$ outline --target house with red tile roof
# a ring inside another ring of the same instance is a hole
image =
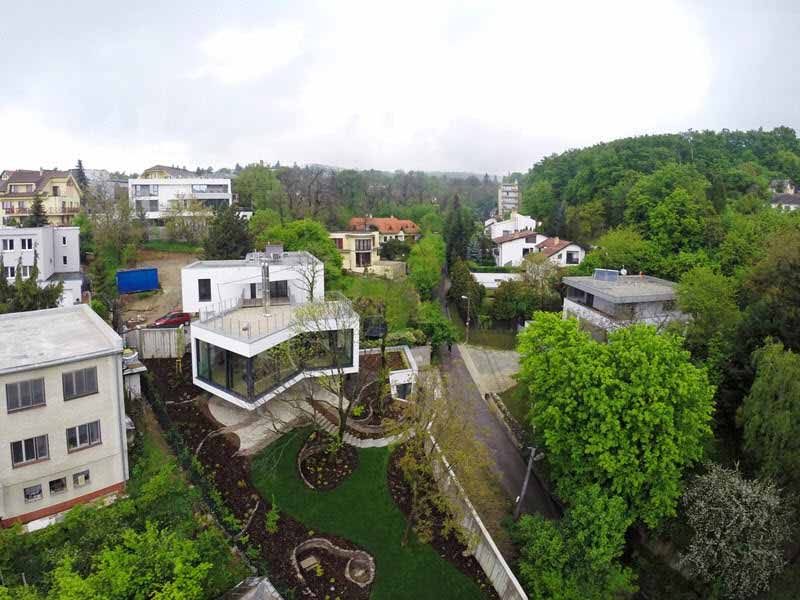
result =
[[[402,241],[416,241],[420,235],[420,228],[415,222],[405,219],[399,219],[393,216],[387,218],[383,217],[373,217],[369,215],[365,217],[352,217],[349,222],[348,229],[352,231],[378,231],[380,234],[380,243],[395,239]]]

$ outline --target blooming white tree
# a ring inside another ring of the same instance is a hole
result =
[[[719,465],[712,465],[706,474],[699,476],[690,484],[683,498],[689,524],[695,532],[687,554],[681,560],[701,581],[717,584],[724,597],[738,599],[750,598],[767,589],[771,579],[783,569],[785,563],[783,548],[791,533],[790,512],[783,502],[775,485],[769,480],[745,480],[735,469],[727,469]]]

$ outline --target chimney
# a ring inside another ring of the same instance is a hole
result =
[[[557,236],[554,238],[555,244],[559,244],[560,242],[560,238]]]

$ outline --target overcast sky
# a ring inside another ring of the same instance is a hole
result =
[[[71,167],[80,157],[87,168],[139,171],[155,163],[219,167],[259,160],[326,164],[353,168],[455,170],[500,174],[528,168],[544,155],[613,138],[638,134],[712,128],[746,129],[784,125],[800,129],[800,57],[795,39],[800,28],[800,2],[682,1],[485,1],[453,0],[252,2],[223,0],[109,2],[48,0],[16,2],[1,0],[0,54],[3,58],[4,83],[0,88],[0,168]]]

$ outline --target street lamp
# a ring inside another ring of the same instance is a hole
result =
[[[466,295],[462,295],[461,298],[467,300],[467,309],[466,326],[466,330],[465,343],[468,344],[469,342],[469,338],[470,316],[470,298]]]

